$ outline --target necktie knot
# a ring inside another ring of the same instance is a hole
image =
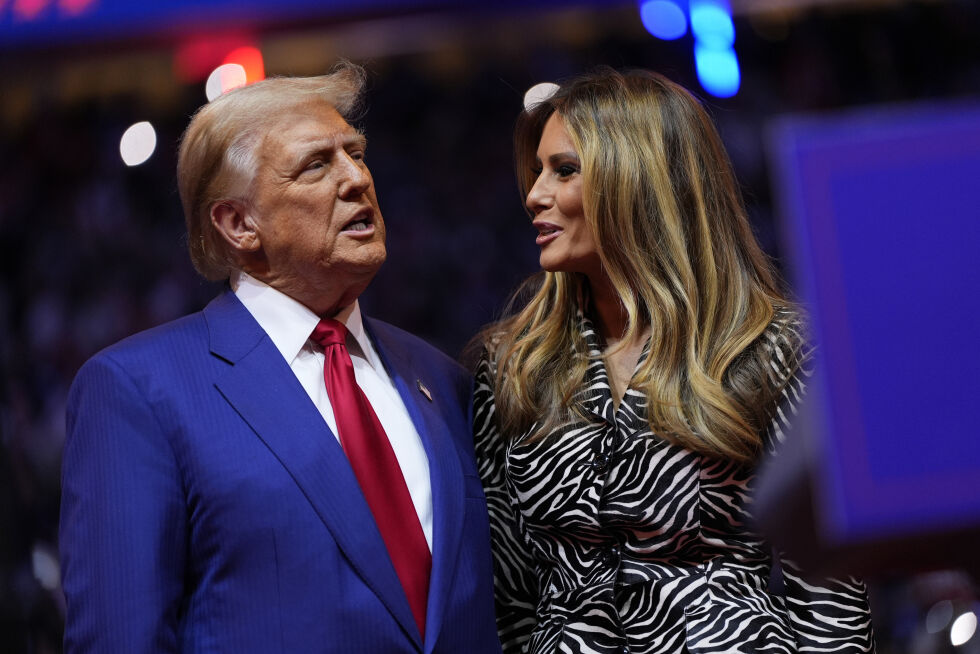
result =
[[[313,331],[310,338],[322,347],[326,348],[331,345],[346,345],[347,330],[344,324],[334,319],[321,319]]]

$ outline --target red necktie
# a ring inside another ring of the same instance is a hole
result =
[[[420,633],[424,636],[426,605],[431,566],[431,555],[404,477],[386,434],[370,403],[356,381],[353,366],[346,345],[347,328],[337,320],[323,318],[314,330],[311,339],[323,347],[325,355],[324,380],[337,425],[341,445],[347,456],[387,548],[391,560],[405,592]]]

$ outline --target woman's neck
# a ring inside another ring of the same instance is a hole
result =
[[[618,410],[619,405],[630,383],[644,345],[649,334],[649,329],[636,329],[629,342],[623,342],[628,327],[628,314],[618,294],[607,276],[603,276],[599,279],[590,279],[591,298],[597,327],[605,342],[603,356],[614,405],[614,410]]]
[[[625,334],[628,323],[628,313],[610,279],[605,275],[601,275],[597,280],[594,276],[589,278],[591,301],[598,330],[605,342],[609,345],[619,342]]]

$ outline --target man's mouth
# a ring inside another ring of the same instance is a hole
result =
[[[374,213],[373,209],[367,208],[358,212],[353,219],[344,225],[340,232],[352,232],[354,233],[371,231],[374,226]]]

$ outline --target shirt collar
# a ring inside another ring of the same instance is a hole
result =
[[[230,278],[232,288],[238,298],[259,324],[287,362],[291,363],[307,343],[320,318],[302,303],[244,272],[240,272]],[[380,360],[366,332],[358,302],[356,301],[340,311],[334,318],[345,324],[349,333],[347,344],[351,355],[363,357],[374,369],[380,369]]]

